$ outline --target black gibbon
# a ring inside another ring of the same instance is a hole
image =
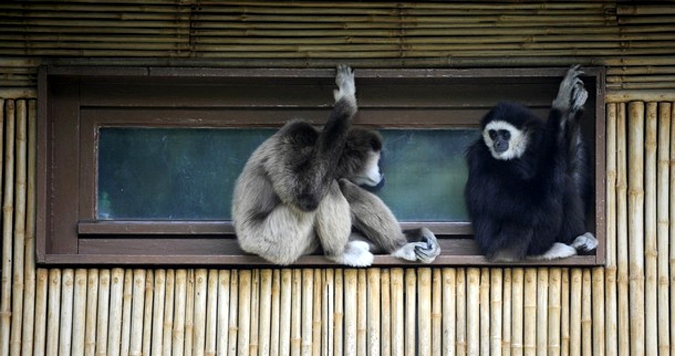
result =
[[[244,251],[258,255],[274,264],[285,265],[293,263],[302,255],[311,254],[321,249],[327,258],[339,263],[351,266],[368,266],[372,264],[375,252],[387,252],[397,257],[411,261],[432,262],[440,252],[435,235],[426,228],[402,232],[398,222],[388,207],[377,197],[358,185],[377,186],[383,179],[378,167],[382,141],[377,131],[350,127],[351,120],[357,110],[353,71],[347,66],[338,66],[336,78],[338,89],[334,91],[335,104],[327,122],[320,131],[308,123],[297,120],[289,122],[257,148],[247,162],[235,185],[232,210],[233,223],[239,244]]]
[[[583,85],[578,67],[571,67],[562,81],[546,122],[538,118],[528,109],[518,104],[506,102],[498,104],[488,112],[481,122],[482,136],[468,148],[466,156],[469,171],[465,192],[465,200],[473,227],[475,240],[481,252],[491,261],[510,262],[526,258],[531,259],[548,260],[573,256],[579,251],[589,251],[597,247],[597,241],[592,233],[586,231],[586,213],[589,208],[591,185],[588,148],[582,137],[579,122],[588,94]]]

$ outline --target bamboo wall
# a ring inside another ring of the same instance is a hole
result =
[[[0,82],[2,182],[2,279],[0,309],[0,355],[317,355],[414,355],[675,355],[675,329],[670,311],[675,307],[675,204],[675,6],[618,6],[614,2],[550,3],[421,3],[263,3],[154,0],[117,6],[101,2],[12,2],[0,4]],[[607,65],[607,265],[595,268],[471,268],[271,269],[106,269],[36,268],[34,259],[35,209],[35,67],[41,63],[206,65],[215,66],[331,66],[345,58],[357,66],[406,67],[564,65],[574,63]]]

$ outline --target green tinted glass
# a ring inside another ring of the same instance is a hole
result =
[[[100,129],[99,144],[97,218],[103,220],[111,219],[190,220],[229,220],[231,216],[230,208],[234,183],[252,151],[276,130],[270,129],[170,129],[148,128],[110,128]],[[401,221],[467,221],[462,192],[466,177],[466,167],[463,156],[464,150],[477,134],[474,130],[382,129],[385,142],[382,169],[386,177],[386,186],[377,193]]]

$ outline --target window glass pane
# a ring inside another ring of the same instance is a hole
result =
[[[229,220],[233,186],[246,161],[255,148],[277,130],[271,129],[189,129],[121,128],[106,127],[100,129],[98,152],[98,192],[97,219],[206,220]],[[467,221],[462,192],[466,177],[466,167],[463,156],[466,146],[478,136],[476,130],[436,129],[390,129],[381,131],[386,141],[381,165],[386,178],[386,186],[377,193],[401,221]]]

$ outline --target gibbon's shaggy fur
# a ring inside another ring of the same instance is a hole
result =
[[[546,260],[569,257],[580,251],[588,251],[597,247],[597,241],[592,233],[586,231],[586,213],[589,208],[591,185],[588,148],[582,137],[579,122],[588,94],[583,85],[578,67],[572,67],[566,74],[560,85],[559,92],[552,105],[547,122],[543,122],[526,108],[514,103],[499,103],[481,121],[482,137],[469,147],[466,156],[469,168],[468,180],[465,189],[465,200],[473,226],[475,239],[482,253],[491,261],[517,261],[524,258]]]
[[[409,261],[432,262],[440,252],[435,235],[425,228],[403,233],[391,210],[378,198],[358,185],[377,186],[382,180],[378,165],[382,144],[381,136],[375,131],[350,127],[351,120],[357,110],[353,71],[347,66],[338,66],[336,78],[338,89],[334,91],[335,104],[327,122],[320,131],[308,123],[297,120],[288,123],[258,147],[249,159],[235,185],[232,212],[234,225],[239,244],[244,251],[258,255],[275,264],[289,265],[303,255],[315,253],[320,247],[328,259],[350,266],[370,266],[374,260],[373,252],[383,251]]]

